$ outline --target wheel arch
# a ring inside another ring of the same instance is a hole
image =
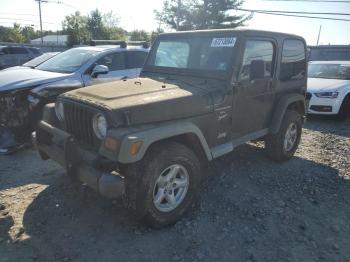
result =
[[[271,123],[269,130],[269,133],[276,134],[278,131],[280,127],[284,117],[286,110],[293,110],[299,113],[304,117],[306,112],[305,99],[304,95],[298,94],[293,94],[291,95],[287,95],[282,97],[275,108]]]
[[[149,149],[151,147],[157,144],[166,142],[167,141],[174,141],[182,144],[188,147],[201,159],[212,160],[212,157],[210,149],[204,136],[200,129],[194,124],[190,122],[179,122],[168,125],[153,128],[128,135],[122,142],[118,158],[118,162],[125,164],[136,162],[142,159]],[[131,156],[130,151],[131,145],[137,141],[142,141],[142,145],[137,154]]]

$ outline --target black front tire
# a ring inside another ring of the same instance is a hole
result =
[[[350,95],[347,95],[343,101],[340,109],[338,114],[336,115],[336,119],[340,121],[344,121],[345,120],[349,117],[350,117]]]
[[[301,115],[297,112],[293,110],[287,110],[279,130],[276,134],[269,134],[265,139],[265,149],[267,154],[272,160],[280,162],[289,160],[294,154],[297,149],[300,142],[302,130],[302,123],[303,123]],[[297,134],[296,139],[292,148],[287,151],[284,144],[287,130],[293,122],[296,126]]]
[[[200,162],[196,155],[188,148],[182,144],[170,141],[171,142],[160,143],[153,146],[148,150],[143,160],[135,164],[129,166],[126,170],[127,187],[126,190],[126,198],[129,202],[128,206],[135,208],[138,219],[148,226],[155,228],[160,228],[172,225],[182,218],[182,217],[194,201],[198,190],[200,179]],[[153,198],[154,190],[156,182],[163,170],[167,169],[168,167],[176,164],[184,167],[187,171],[189,179],[189,185],[187,191],[183,200],[175,209],[168,212],[162,212],[157,209],[154,203]]]

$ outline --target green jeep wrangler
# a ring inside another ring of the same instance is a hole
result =
[[[264,140],[267,155],[277,161],[287,160],[293,156],[299,144],[305,112],[305,95],[307,80],[306,45],[303,38],[289,34],[250,30],[208,30],[161,34],[155,41],[139,78],[81,88],[61,95],[55,105],[50,104],[45,107],[43,119],[39,124],[33,139],[42,158],[55,160],[65,168],[69,176],[89,186],[104,196],[111,198],[123,197],[127,205],[135,210],[138,217],[152,227],[161,227],[173,224],[180,219],[193,202],[200,185],[203,164],[230,152],[239,145],[257,139]]]

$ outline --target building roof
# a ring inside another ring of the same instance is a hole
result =
[[[68,35],[47,35],[43,37],[43,42],[67,42],[68,38]],[[39,38],[31,40],[31,42],[41,42],[41,38]]]

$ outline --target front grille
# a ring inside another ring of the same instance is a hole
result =
[[[306,94],[306,100],[310,100],[312,96],[312,94],[308,92]]]
[[[312,105],[311,107],[310,105],[310,110],[321,112],[332,112],[332,106],[315,105]]]
[[[94,113],[93,111],[88,109],[83,106],[72,103],[64,103],[64,116],[65,128],[67,132],[71,134],[79,141],[87,145],[88,146],[95,147],[95,137],[92,124],[92,120]]]

